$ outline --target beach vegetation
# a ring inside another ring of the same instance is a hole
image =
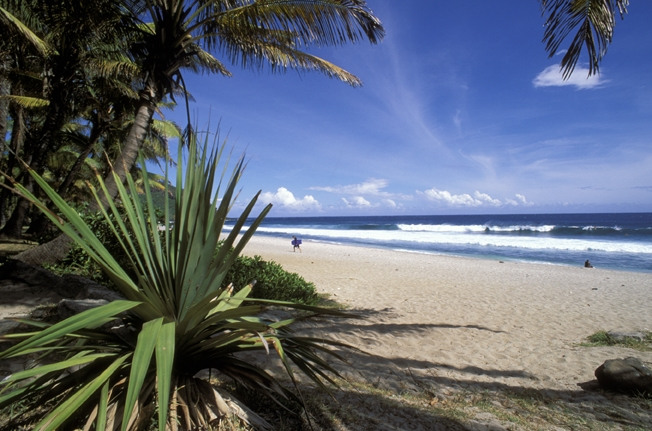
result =
[[[583,346],[591,347],[604,346],[617,346],[624,347],[640,351],[652,351],[652,332],[648,331],[642,332],[635,335],[620,335],[607,331],[602,330],[594,333],[587,337],[585,342],[582,343]]]
[[[257,202],[257,195],[248,203],[227,234],[223,234],[224,224],[235,203],[236,189],[244,164],[242,158],[231,168],[220,164],[224,145],[203,144],[203,151],[193,138],[187,144],[187,164],[176,168],[176,185],[173,217],[164,209],[162,232],[156,219],[147,215],[155,213],[150,186],[143,184],[146,202],[142,202],[132,176],[128,173],[126,186],[117,180],[119,199],[100,210],[116,244],[122,248],[127,262],[119,262],[104,245],[80,215],[37,173],[29,171],[38,185],[59,210],[55,213],[19,182],[13,189],[42,210],[58,228],[75,241],[100,267],[122,298],[91,308],[55,323],[23,319],[26,331],[3,336],[12,345],[0,353],[0,359],[26,359],[34,365],[10,375],[0,382],[0,408],[23,407],[3,423],[4,429],[16,429],[23,426],[39,430],[74,429],[128,430],[155,427],[160,430],[217,428],[237,421],[262,429],[271,429],[272,425],[236,397],[240,389],[270,399],[281,411],[301,415],[303,403],[300,393],[299,374],[320,389],[335,384],[338,373],[333,365],[343,344],[323,338],[304,337],[293,330],[295,322],[319,315],[346,316],[340,312],[284,301],[251,298],[252,285],[237,290],[223,286],[224,277],[272,206],[265,206],[257,217],[250,218]],[[88,184],[97,202],[109,193],[99,173],[96,187]],[[184,160],[183,147],[179,145],[179,160]],[[215,253],[221,240],[224,245]],[[168,224],[174,218],[174,229]]]
[[[368,416],[373,409],[391,410],[393,417],[405,416],[414,419],[421,417],[426,418],[434,429],[470,429],[492,427],[503,429],[540,429],[613,430],[642,431],[647,429],[645,417],[639,413],[649,411],[652,401],[644,398],[622,397],[597,400],[591,393],[584,398],[580,392],[569,398],[565,393],[523,387],[495,385],[489,389],[483,385],[476,387],[472,384],[464,383],[440,386],[427,380],[413,381],[421,389],[400,394],[363,381],[349,380],[341,385],[343,391],[350,391],[362,399],[334,404],[323,401],[322,410],[330,412],[334,423],[343,424],[342,428],[354,428],[364,423],[369,424]],[[589,408],[593,403],[600,408]],[[383,416],[377,416],[376,420],[381,421]]]
[[[288,272],[279,264],[273,261],[267,261],[257,255],[252,257],[242,256],[238,257],[225,277],[225,284],[231,284],[235,286],[245,286],[255,280],[252,292],[252,297],[291,301],[309,305],[314,305],[320,302],[314,283],[306,281],[300,274]]]
[[[116,261],[124,268],[129,268],[129,256],[115,239],[113,228],[117,221],[114,214],[109,213],[108,218],[100,212],[90,212],[87,203],[82,203],[74,206],[81,218]],[[73,244],[64,258],[59,262],[43,267],[56,274],[76,274],[107,286],[111,286],[111,280],[102,270],[101,266],[78,244]],[[154,201],[155,217],[159,224],[162,217],[159,209]],[[118,216],[121,220],[126,216],[122,207],[117,206]],[[41,241],[46,241],[53,238],[58,233],[52,232]],[[150,217],[146,206],[143,214],[148,218]],[[134,232],[128,232],[129,237],[134,240]],[[159,231],[159,237],[163,240],[164,236],[162,231]]]
[[[239,255],[235,260],[224,278],[223,287],[231,285],[236,292],[249,284],[253,284],[252,297],[264,299],[272,299],[295,302],[307,305],[328,304],[317,292],[314,283],[306,281],[303,277],[296,273],[292,273],[286,270],[278,263],[264,260],[261,256],[250,256]],[[100,266],[78,245],[73,245],[65,258],[56,264],[46,265],[47,269],[56,274],[75,274],[108,286],[111,282],[102,271]],[[89,212],[85,204],[77,209],[82,218],[116,260],[124,266],[128,268],[128,257],[118,243],[114,242],[113,233],[111,227],[102,214]],[[161,207],[154,200],[155,216],[160,225],[162,222]],[[220,249],[219,245],[215,252],[216,256]],[[159,236],[163,237],[163,233],[160,229]]]

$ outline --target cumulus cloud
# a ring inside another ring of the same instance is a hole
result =
[[[370,178],[361,183],[335,186],[316,186],[309,188],[312,190],[344,195],[340,199],[348,209],[386,208],[391,209],[396,209],[402,206],[395,200],[408,200],[412,198],[411,196],[387,192],[383,190],[390,184],[387,179]]]
[[[260,200],[265,203],[271,203],[279,206],[283,208],[298,211],[317,210],[321,210],[321,204],[311,195],[306,195],[301,199],[297,199],[291,191],[284,187],[279,187],[275,193],[269,192],[261,193]]]
[[[453,206],[478,206],[482,204],[482,202],[475,199],[469,194],[453,194],[448,191],[440,190],[433,188],[427,190],[423,192],[429,200],[437,201]]]
[[[505,204],[513,206],[531,206],[534,204],[530,202],[529,202],[524,195],[520,194],[515,194],[515,198],[509,198],[505,199]]]
[[[548,67],[541,72],[534,78],[533,83],[534,87],[550,87],[573,86],[579,89],[589,89],[599,87],[608,81],[604,80],[598,75],[588,76],[588,68],[581,66],[577,66],[571,76],[566,80],[563,79],[559,63]]]
[[[485,193],[482,193],[478,191],[475,191],[474,196],[475,199],[480,202],[485,203],[492,206],[501,206],[502,202],[498,199],[496,199]]]
[[[530,205],[530,204],[527,200],[525,196],[521,194],[517,194],[515,195],[519,202],[525,205]]]
[[[438,202],[445,205],[453,207],[472,207],[489,206],[498,207],[506,205],[531,205],[524,196],[520,194],[516,194],[514,199],[506,199],[503,201],[493,197],[486,193],[476,191],[472,194],[466,193],[458,194],[454,194],[449,191],[432,188],[418,193],[425,195],[427,199]]]

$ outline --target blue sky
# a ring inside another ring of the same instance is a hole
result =
[[[275,204],[270,216],[599,212],[652,211],[652,34],[649,30],[652,1],[633,1],[624,20],[618,20],[613,41],[601,66],[601,74],[587,79],[586,62],[580,63],[570,81],[562,81],[557,67],[561,57],[548,58],[542,42],[543,21],[538,0],[492,2],[468,0],[454,2],[369,0],[368,5],[383,22],[387,35],[379,45],[363,43],[313,52],[357,75],[365,84],[357,89],[315,72],[274,74],[231,67],[233,78],[185,74],[188,86],[195,99],[190,110],[200,129],[219,130],[236,154],[246,153],[248,165],[241,183],[243,201],[262,189],[261,201]],[[184,125],[182,107],[169,117]]]

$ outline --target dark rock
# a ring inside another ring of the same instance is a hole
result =
[[[10,259],[0,266],[0,280],[4,280],[27,285],[27,286],[43,288],[63,298],[80,299],[103,299],[111,301],[120,298],[120,295],[104,286],[91,280],[77,275],[69,274],[59,276],[43,268],[25,263],[14,259]]]
[[[606,333],[612,340],[619,342],[625,342],[629,340],[633,340],[636,341],[641,342],[645,341],[646,335],[644,332],[639,331],[629,332],[610,331]]]
[[[598,381],[603,388],[633,395],[643,395],[652,396],[652,369],[648,368],[639,358],[629,357],[628,358],[607,360],[595,370],[595,375]]]
[[[89,299],[79,300],[63,299],[56,305],[56,313],[58,317],[58,320],[62,320],[87,310],[107,304],[109,302],[104,299]]]

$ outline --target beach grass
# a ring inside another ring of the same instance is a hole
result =
[[[601,330],[587,337],[586,341],[580,345],[588,347],[607,346],[619,346],[632,349],[643,352],[648,351],[652,351],[652,332],[648,331],[644,331],[634,336],[629,336],[625,335],[621,336],[616,336],[612,333],[607,331]]]
[[[561,398],[544,392],[527,388],[511,388],[503,390],[476,390],[469,388],[448,388],[446,394],[438,394],[426,389],[416,392],[397,393],[380,388],[368,382],[347,380],[340,382],[341,390],[334,394],[335,400],[318,391],[304,391],[313,419],[314,430],[404,430],[422,427],[428,423],[435,429],[459,430],[494,429],[517,430],[556,430],[563,429],[583,431],[643,431],[649,429],[649,424],[639,418],[636,412],[652,409],[652,400],[639,397],[627,398],[623,396],[614,396],[607,402],[593,400],[590,396],[582,400]]]

